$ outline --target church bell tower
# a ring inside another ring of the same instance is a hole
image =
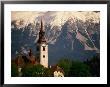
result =
[[[40,64],[44,66],[44,67],[48,67],[48,45],[45,38],[45,31],[44,33],[42,18],[41,21],[41,25],[39,33],[39,38],[37,42],[37,51],[39,56],[39,60]]]

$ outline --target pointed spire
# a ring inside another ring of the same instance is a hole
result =
[[[41,19],[41,25],[39,35],[38,43],[45,42],[46,42],[45,37],[45,31],[43,29],[43,25],[42,16]]]
[[[39,31],[43,31],[43,27],[42,16],[41,18],[41,30]]]

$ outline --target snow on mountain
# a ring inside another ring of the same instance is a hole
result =
[[[87,42],[87,38],[82,35],[78,32],[77,31],[76,38],[80,41],[86,43]]]
[[[60,26],[60,28],[63,24],[64,26],[64,23],[70,19],[73,19],[73,21],[75,17],[76,18],[83,21],[84,22],[89,19],[92,19],[94,23],[98,23],[100,20],[100,16],[99,15],[101,14],[94,12],[76,12],[72,11],[74,12],[70,11],[59,11],[61,12],[53,11],[54,12],[49,11],[47,12],[46,12],[42,15],[43,19],[45,22],[45,24],[49,24],[53,27],[54,26]],[[38,22],[39,21],[41,21],[38,19],[41,19],[41,16],[40,16],[36,18]]]
[[[82,12],[63,11],[57,12],[59,11],[48,11],[46,12],[12,12],[12,28],[12,39],[13,37],[12,43],[13,45],[11,46],[16,46],[16,43],[20,43],[19,46],[19,47],[13,47],[13,52],[14,52],[19,49],[22,45],[27,44],[29,45],[23,47],[26,47],[31,46],[29,47],[34,49],[32,50],[36,50],[35,47],[36,49],[35,45],[38,39],[38,33],[39,33],[41,17],[42,17],[45,31],[45,35],[46,39],[49,44],[50,48],[49,46],[50,56],[52,57],[56,56],[60,51],[64,51],[61,55],[66,55],[66,53],[64,52],[68,52],[72,51],[73,52],[71,55],[75,52],[82,52],[83,49],[83,52],[88,51],[94,51],[98,53],[100,53],[99,50],[101,48],[97,48],[100,46],[99,40],[101,39],[97,37],[100,37],[100,12],[86,11]],[[23,48],[23,52],[25,53],[28,51],[24,49]],[[55,49],[55,51],[54,52],[51,50]],[[16,41],[16,38],[20,39]],[[96,34],[94,37],[93,39],[93,36],[95,34]],[[76,55],[75,53],[74,57]],[[83,55],[78,55],[81,56]],[[15,34],[16,32],[16,36]],[[58,55],[60,56],[60,54]],[[52,52],[54,53],[51,53]]]
[[[46,23],[44,24],[50,24],[52,28],[54,26],[58,26],[60,27],[68,20],[72,18],[72,19],[77,18],[83,21],[84,22],[89,19],[91,19],[94,21],[92,22],[98,23],[100,20],[99,12],[95,12],[91,11],[92,12],[88,11],[81,12],[75,11],[77,12],[71,11],[54,11],[40,12],[28,12],[14,11],[13,10],[12,15],[11,17],[12,21],[16,20],[16,25],[18,25],[22,27],[21,25],[26,25],[30,23],[34,23],[35,21],[37,22],[41,20],[41,16],[42,17],[44,22]]]
[[[11,16],[11,21],[16,20],[24,20],[25,22],[29,22],[33,23],[36,17],[43,14],[45,12],[41,12],[31,11],[12,11]]]
[[[18,29],[24,27],[29,24],[32,23],[36,22],[35,21],[35,18],[38,17],[38,16],[43,14],[43,12],[29,11],[12,11],[11,14],[11,22],[15,24],[17,28],[18,26]]]
[[[59,47],[59,48],[64,44],[64,48],[66,48],[66,45],[71,44],[72,51],[74,48],[75,39],[76,39],[84,46],[84,50],[95,51],[99,52],[99,50],[96,46],[93,41],[92,36],[94,33],[99,32],[100,18],[100,12],[95,12],[91,11],[85,12],[87,11],[82,12],[76,11],[78,12],[66,11],[56,11],[38,12],[22,12],[16,11],[18,12],[12,12],[12,17],[11,15],[12,23],[12,28],[13,30],[14,28],[15,30],[14,26],[18,27],[16,29],[21,29],[22,29],[22,33],[24,30],[26,34],[26,36],[28,32],[29,34],[29,40],[34,40],[33,43],[35,44],[37,42],[38,38],[38,30],[40,29],[40,25],[41,17],[42,17],[44,25],[46,36],[47,42],[52,45],[56,45],[56,43],[60,44],[56,47],[60,46]],[[61,39],[58,42],[58,40],[60,37]],[[98,24],[98,26],[96,25],[94,24]],[[30,39],[30,37],[31,37],[33,38]],[[16,32],[14,30],[12,31]],[[75,36],[72,35],[74,34]],[[28,39],[27,42],[28,44]],[[24,51],[26,52],[25,49]],[[89,29],[88,27],[89,25]],[[77,41],[76,43],[78,43]],[[62,42],[63,44],[61,44]],[[98,35],[99,37],[99,34]],[[91,45],[88,45],[89,44]],[[79,48],[79,45],[78,46]]]

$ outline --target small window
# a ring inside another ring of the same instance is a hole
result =
[[[43,51],[45,51],[45,47],[43,45]]]
[[[45,58],[45,55],[43,55],[43,58]]]

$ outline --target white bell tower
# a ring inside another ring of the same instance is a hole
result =
[[[39,54],[40,64],[44,66],[44,67],[48,67],[48,45],[45,38],[45,33],[43,29],[43,23],[41,19],[41,26],[39,34],[39,38],[37,44],[38,44],[37,47],[39,50]]]

